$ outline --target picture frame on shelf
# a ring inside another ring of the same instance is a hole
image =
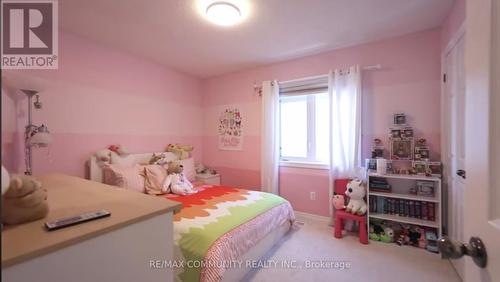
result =
[[[393,119],[394,125],[401,126],[407,125],[406,124],[406,115],[403,113],[396,113],[395,115],[394,113]]]
[[[376,171],[377,169],[377,163],[376,159],[366,159],[365,161],[365,165],[366,169],[372,171]]]
[[[439,177],[443,176],[442,175],[442,163],[438,161],[431,161],[433,162],[428,162],[428,167],[430,171],[432,176]]]
[[[417,181],[416,184],[416,193],[418,196],[433,197],[435,196],[434,187],[434,183],[431,181]]]
[[[389,174],[394,174],[394,170],[392,161],[391,160],[387,160],[386,169],[386,173]]]
[[[412,163],[412,167],[415,172],[415,174],[420,175],[426,175],[427,168],[427,162],[425,161],[413,161]]]
[[[384,152],[384,147],[382,146],[373,146],[372,149],[371,158],[374,159],[379,158],[383,158]]]
[[[400,139],[395,139],[391,140],[390,149],[390,159],[395,160],[413,160],[413,153],[414,143],[413,138],[404,138]]]
[[[413,128],[409,127],[407,127],[402,130],[404,132],[400,135],[402,135],[402,137],[407,138],[413,138],[414,136],[414,132]]]
[[[402,138],[402,134],[400,133],[402,133],[400,128],[390,128],[389,137],[392,139],[398,139]]]
[[[414,159],[417,160],[429,160],[430,158],[430,151],[428,146],[416,146],[415,148]]]

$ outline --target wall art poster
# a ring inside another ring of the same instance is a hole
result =
[[[242,150],[243,141],[241,112],[236,108],[229,108],[221,113],[219,120],[218,134],[219,136],[219,150],[231,150],[238,151]]]

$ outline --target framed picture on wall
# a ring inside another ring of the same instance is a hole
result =
[[[406,124],[406,115],[403,113],[396,113],[398,114],[394,114],[394,125],[401,126],[407,125]]]
[[[414,142],[412,138],[410,139],[395,139],[391,140],[390,148],[391,154],[391,159],[396,160],[412,160],[413,158],[413,152]]]

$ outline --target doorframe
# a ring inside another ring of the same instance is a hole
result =
[[[441,87],[441,95],[440,99],[441,101],[440,112],[441,140],[440,144],[441,148],[441,159],[444,169],[444,164],[448,168],[451,164],[444,162],[448,160],[447,155],[451,144],[447,144],[450,139],[449,132],[446,128],[445,121],[445,115],[450,115],[445,104],[446,100],[446,84],[444,81],[444,76],[446,73],[446,58],[452,49],[456,47],[460,40],[465,37],[466,23],[465,20],[454,33],[448,42],[445,49],[441,52],[441,75],[440,79]],[[449,185],[450,179],[448,179],[447,170],[443,170],[442,181],[442,193],[447,193],[442,196],[442,205],[441,213],[443,233],[449,235],[449,224],[448,218],[449,212]],[[465,277],[465,263],[464,261],[460,271],[454,263],[448,259],[448,261],[457,275],[463,280]]]
[[[441,154],[441,160],[444,165],[444,162],[449,145],[446,141],[450,137],[446,134],[445,125],[445,118],[446,110],[445,106],[446,84],[443,80],[443,77],[446,72],[446,57],[451,50],[456,46],[461,38],[465,36],[466,24],[465,26],[465,20],[455,32],[448,42],[445,49],[441,52],[441,75],[440,79],[441,87],[441,95],[440,100],[441,104],[440,108],[441,114],[440,113],[441,140],[440,144]],[[442,209],[443,227],[444,234],[448,235],[448,197],[442,197],[444,201],[442,201],[443,205]],[[442,187],[442,191],[448,193],[448,180],[446,176],[447,175],[443,175]]]

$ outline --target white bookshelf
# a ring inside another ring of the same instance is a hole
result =
[[[437,177],[431,177],[415,175],[378,174],[374,172],[368,172],[367,205],[371,204],[369,200],[370,196],[377,196],[381,197],[406,200],[421,201],[434,203],[435,207],[434,213],[436,217],[434,221],[415,218],[397,215],[371,212],[369,205],[367,210],[368,227],[370,223],[370,219],[379,219],[413,225],[435,228],[437,231],[438,238],[442,236],[442,190],[441,179]],[[421,196],[421,195],[410,194],[409,190],[416,185],[416,181],[422,181],[420,180],[434,182],[434,197]],[[369,184],[372,177],[385,178],[391,186],[391,192],[379,192],[371,191]]]

